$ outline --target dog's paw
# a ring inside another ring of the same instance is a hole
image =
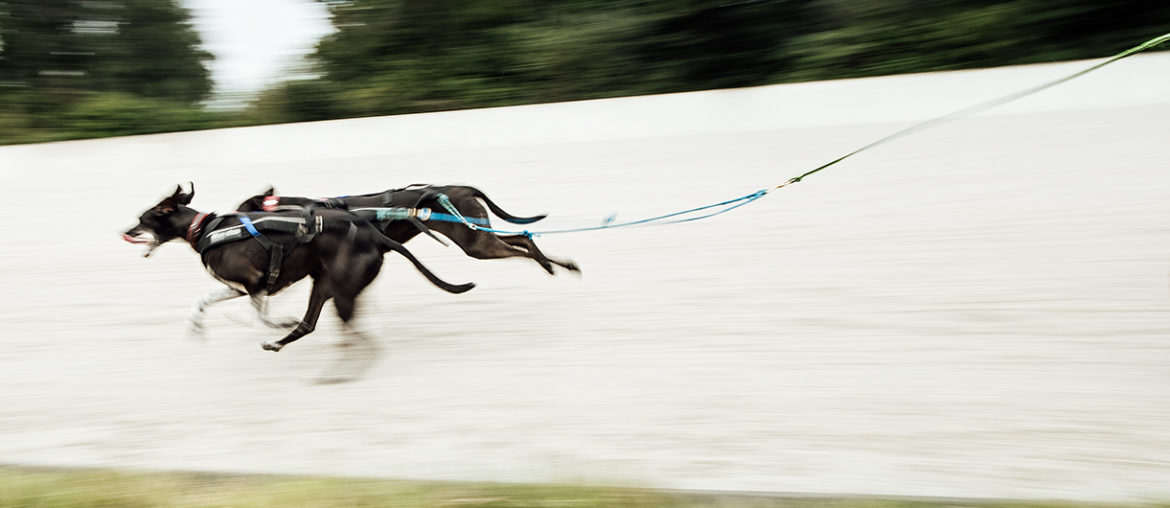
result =
[[[261,343],[261,349],[275,352],[279,352],[283,346],[276,342],[270,341],[265,341]]]
[[[581,276],[581,270],[578,264],[574,261],[569,260],[562,263],[561,262],[561,266],[570,272],[577,276]]]

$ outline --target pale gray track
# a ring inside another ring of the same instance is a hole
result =
[[[359,327],[375,340],[381,356],[362,381],[331,386],[308,383],[336,359],[340,329],[330,309],[317,332],[274,355],[257,346],[278,333],[237,323],[249,310],[242,299],[210,310],[206,345],[181,340],[189,304],[216,286],[185,243],[168,244],[147,260],[116,235],[178,182],[196,180],[196,208],[226,209],[270,183],[291,194],[326,195],[374,191],[421,181],[476,184],[512,214],[551,213],[547,227],[593,225],[613,211],[628,219],[687,208],[763,189],[905,125],[891,123],[656,138],[288,160],[227,146],[221,158],[187,153],[191,134],[0,149],[3,168],[0,385],[0,459],[8,463],[507,481],[560,480],[673,488],[888,495],[1107,500],[1166,499],[1170,492],[1170,149],[1166,135],[1170,106],[1164,104],[966,119],[874,150],[729,214],[692,224],[538,238],[546,253],[577,259],[585,275],[551,278],[527,261],[475,261],[422,237],[408,246],[447,281],[479,283],[468,295],[449,295],[430,286],[401,259],[391,255],[381,276],[362,297]],[[306,286],[272,300],[276,315],[301,315]],[[332,141],[288,138],[290,146]]]

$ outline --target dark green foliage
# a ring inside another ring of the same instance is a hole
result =
[[[117,33],[91,42],[97,52],[89,68],[89,73],[102,91],[115,91],[187,104],[195,103],[205,98],[211,90],[210,76],[202,61],[212,59],[210,54],[197,48],[201,40],[188,23],[188,16],[174,0],[123,0],[121,9],[112,9],[120,24]]]
[[[200,39],[189,23],[188,15],[175,0],[0,0],[0,127],[0,143],[24,142],[205,128],[218,121],[197,103],[207,97],[212,85],[209,72],[202,64],[212,56],[198,48]]]
[[[259,94],[247,112],[203,113],[199,104],[212,86],[203,62],[208,59],[177,0],[0,0],[0,143],[205,128],[233,124],[291,122],[577,100],[915,72],[998,66],[1108,56],[1170,30],[1170,3],[1163,0],[868,0],[323,0],[338,30],[320,41],[304,73],[310,78],[283,82]]]
[[[612,0],[608,1],[462,0],[336,0],[329,2],[338,31],[319,43],[314,58],[321,76],[313,81],[284,85],[263,95],[256,112],[262,121],[278,122],[405,113],[762,85],[775,83],[994,66],[1107,56],[1170,30],[1170,2],[1147,0],[1104,2],[1085,0],[949,0],[852,2],[847,0]]]
[[[922,2],[822,3],[820,15],[837,21],[832,28],[801,36],[790,45],[798,62],[791,74],[777,77],[777,81],[798,81],[1011,65],[1108,56],[1148,39],[1170,31],[1170,3],[1136,0],[1103,3],[1085,0],[931,1]]]

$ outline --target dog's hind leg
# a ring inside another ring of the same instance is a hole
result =
[[[523,246],[513,245],[503,240],[508,236],[498,236],[488,232],[468,229],[461,225],[457,225],[450,227],[444,227],[441,232],[459,246],[464,253],[476,259],[500,259],[518,257],[533,259],[550,274],[554,274],[554,267],[547,258],[535,256]],[[523,235],[515,235],[519,238],[526,239]]]
[[[259,293],[250,295],[251,302],[257,319],[267,327],[277,329],[288,329],[297,325],[300,322],[294,318],[285,318],[277,320],[270,319],[268,315],[268,296],[266,292]]]
[[[283,338],[277,341],[267,341],[260,343],[263,349],[277,352],[288,344],[310,333],[314,330],[324,304],[332,297],[319,281],[314,281],[313,287],[310,296],[307,310],[301,322]]]
[[[548,257],[537,247],[535,243],[530,237],[522,235],[511,235],[507,236],[497,236],[498,239],[511,246],[526,250],[530,256],[549,271],[548,262],[562,267],[572,272],[579,274],[581,271],[576,262],[566,259],[560,259]]]
[[[196,301],[189,317],[188,337],[195,340],[205,340],[205,328],[203,322],[205,314],[206,308],[213,304],[223,301],[240,297],[247,293],[230,287],[228,287],[210,293]]]
[[[453,237],[466,254],[477,259],[499,259],[513,257],[523,257],[531,259],[536,262],[551,275],[555,275],[554,264],[576,273],[581,272],[576,263],[570,260],[553,259],[545,256],[530,238],[524,235],[496,235],[482,231],[474,231]]]
[[[449,238],[469,256],[478,259],[501,259],[515,257],[522,257],[532,259],[551,275],[555,274],[554,265],[558,265],[573,272],[581,272],[574,261],[549,258],[540,251],[530,237],[521,234],[499,235],[484,231],[471,229],[462,224],[437,222],[430,227]]]

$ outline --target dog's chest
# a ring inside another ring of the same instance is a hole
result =
[[[238,282],[226,279],[215,272],[215,270],[209,265],[205,265],[205,268],[210,275],[217,280],[232,288],[244,292],[248,292],[244,285]]]

